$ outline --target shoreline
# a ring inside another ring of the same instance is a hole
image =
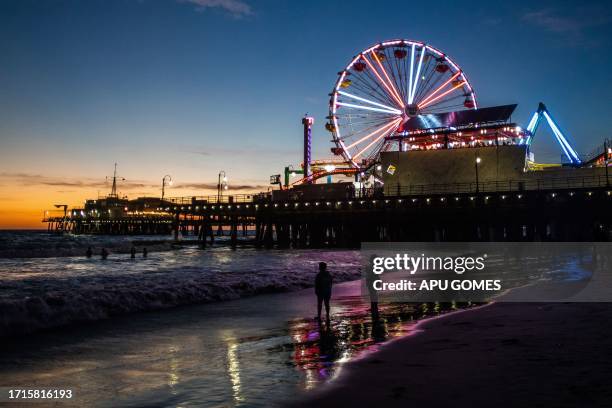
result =
[[[72,327],[85,323],[93,323],[139,313],[150,313],[182,307],[195,306],[247,298],[270,294],[290,293],[313,287],[315,268],[295,274],[289,269],[277,272],[249,272],[258,278],[244,280],[237,274],[234,281],[228,281],[225,273],[215,273],[211,276],[191,271],[189,265],[163,274],[153,273],[138,275],[135,279],[129,276],[106,276],[100,285],[99,274],[90,277],[86,283],[82,278],[73,279],[70,284],[63,284],[62,288],[48,289],[49,283],[42,282],[44,287],[36,293],[17,299],[0,299],[0,339],[18,339],[32,334]],[[354,268],[339,268],[334,274],[338,284],[360,279],[360,271]],[[121,259],[115,258],[102,261],[96,259],[83,261],[113,267],[113,263],[119,265],[132,265],[132,260],[123,253]],[[152,252],[146,261],[154,268],[158,268],[156,255]],[[70,291],[73,287],[79,290]]]
[[[418,404],[430,407],[467,406],[555,406],[559,407],[592,406],[611,406],[612,392],[607,385],[612,369],[607,365],[612,342],[611,330],[600,324],[612,318],[612,305],[603,303],[543,303],[539,304],[493,303],[479,307],[446,314],[418,322],[414,333],[386,343],[380,349],[345,364],[339,377],[310,394],[306,393],[295,401],[286,401],[284,405],[295,407],[315,406],[322,407],[335,407],[357,402],[363,406],[403,407]]]

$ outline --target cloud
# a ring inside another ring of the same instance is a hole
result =
[[[111,184],[111,180],[103,180],[87,178],[79,179],[67,178],[63,177],[45,176],[38,174],[2,172],[0,175],[0,179],[8,179],[14,184],[18,184],[22,186],[41,186],[64,187],[97,188],[110,188]],[[158,185],[136,180],[133,181],[128,180],[120,182],[119,187],[123,189],[145,188],[158,187]]]
[[[210,190],[217,190],[217,183],[180,183],[172,187],[177,189]],[[230,184],[229,186],[230,190],[235,191],[237,190],[242,191],[255,191],[259,192],[264,191],[269,187],[266,185],[260,185],[240,184],[236,185]]]
[[[61,177],[56,177],[44,176],[39,174],[2,172],[0,175],[0,179],[10,181],[11,186],[17,186],[36,187],[47,186],[63,188],[94,188],[110,191],[111,185],[111,180],[107,181],[95,179],[73,179]],[[142,189],[151,189],[157,191],[160,187],[159,183],[155,183],[137,180],[126,180],[118,183],[118,189],[123,192],[130,192],[131,195],[139,195],[143,196],[151,193],[151,191],[142,191]],[[171,190],[175,191],[184,190],[211,190],[216,191],[217,187],[216,183],[186,182],[182,183],[175,183],[167,192]],[[243,183],[229,184],[230,191],[256,192],[267,191],[268,185],[252,184]],[[62,193],[75,192],[75,190],[57,190],[58,193]]]
[[[561,35],[573,45],[584,44],[594,45],[597,41],[592,38],[587,38],[587,30],[607,24],[611,21],[611,17],[610,12],[596,8],[583,8],[576,11],[565,15],[558,11],[551,9],[544,9],[527,12],[522,15],[521,20],[549,32]]]
[[[249,145],[242,145],[235,147],[213,147],[191,146],[183,146],[179,148],[180,152],[198,155],[217,157],[227,156],[252,158],[254,155],[260,157],[269,157],[295,155],[299,156],[301,152],[300,148],[289,148],[265,147]]]
[[[545,30],[560,33],[581,31],[583,23],[575,20],[557,15],[551,10],[547,9],[545,10],[534,11],[526,13],[522,16],[522,20],[545,29]]]
[[[249,4],[241,0],[177,0],[181,3],[190,3],[196,5],[198,11],[205,11],[212,8],[219,8],[229,13],[233,16],[239,18],[245,17],[253,14],[252,10]]]

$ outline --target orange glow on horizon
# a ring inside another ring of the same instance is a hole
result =
[[[77,188],[67,191],[59,191],[56,186],[36,185],[23,185],[3,179],[0,188],[0,229],[47,229],[47,224],[42,222],[45,211],[52,211],[51,215],[59,214],[63,211],[54,207],[55,204],[66,204],[71,208],[79,208],[83,206],[86,199],[98,199],[98,190],[91,188]],[[197,196],[216,195],[216,190],[207,189],[197,190],[190,188],[173,188],[171,192],[166,191],[166,197],[186,197]],[[160,197],[161,193],[160,189],[151,188],[147,189],[137,188],[121,191],[121,195],[125,195],[132,199],[145,196],[150,197]],[[261,190],[233,190],[229,185],[229,191],[224,191],[223,196],[255,193]],[[108,195],[108,191],[100,192],[100,197]]]

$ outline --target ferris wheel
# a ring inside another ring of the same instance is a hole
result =
[[[427,120],[429,114],[477,108],[475,93],[461,68],[447,55],[430,45],[416,41],[402,39],[379,43],[361,52],[341,71],[331,94],[329,120],[325,127],[332,133],[336,147],[332,149],[335,154],[340,155],[354,168],[365,168],[375,162],[380,152],[390,150],[399,145],[396,139],[389,136],[405,133],[403,128],[416,118]]]

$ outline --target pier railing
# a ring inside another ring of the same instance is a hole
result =
[[[385,185],[383,189],[384,195],[391,196],[403,196],[433,194],[448,194],[499,192],[554,190],[558,189],[562,190],[582,188],[592,188],[609,186],[609,179],[604,175],[597,176],[556,178],[549,178],[514,180],[481,182],[442,184]],[[372,192],[366,192],[366,194],[372,194]]]
[[[174,205],[189,205],[193,203],[222,204],[220,203],[249,203],[261,200],[268,195],[265,193],[258,193],[254,194],[248,194],[226,195],[219,196],[215,195],[201,196],[190,196],[169,198],[165,200]]]
[[[566,190],[571,189],[605,187],[610,185],[610,180],[604,175],[596,176],[530,179],[461,183],[437,184],[387,185],[383,187],[358,189],[345,198],[359,198],[384,196],[405,196],[435,194],[449,194],[482,193],[552,190]],[[259,193],[257,194],[249,194],[217,196],[202,196],[178,197],[167,200],[173,205],[220,204],[243,203],[253,203],[271,201],[273,197],[268,193]],[[280,201],[302,201],[303,197],[290,195],[287,199]],[[342,197],[329,197],[333,199]]]

